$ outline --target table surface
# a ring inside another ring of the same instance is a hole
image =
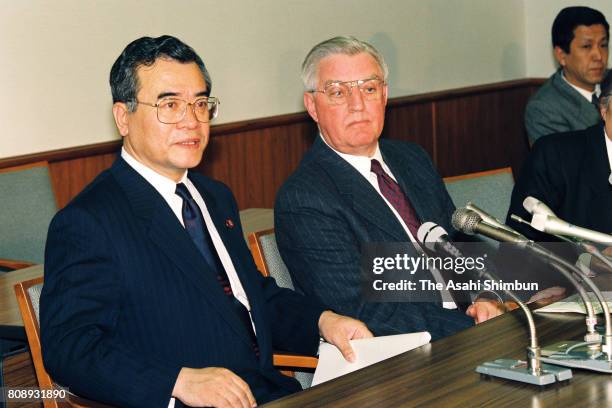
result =
[[[511,407],[589,407],[612,406],[612,376],[574,369],[572,380],[543,387],[483,376],[474,371],[479,364],[501,358],[525,359],[528,342],[528,330],[525,317],[519,309],[464,331],[350,374],[271,403],[265,407],[319,407],[323,406],[344,407]],[[541,346],[545,346],[558,341],[580,338],[585,333],[584,316],[573,314],[536,314],[535,319]]]
[[[23,327],[23,322],[19,310],[14,289],[14,285],[19,282],[39,277],[43,275],[43,265],[36,265],[31,267],[0,274],[0,326],[16,326]]]
[[[451,336],[358,371],[266,405],[270,407],[318,407],[322,406],[345,407],[466,407],[477,406],[516,407],[581,406],[585,407],[612,406],[612,376],[574,369],[572,380],[542,387],[483,376],[473,371],[478,364],[500,358],[525,358],[528,341],[528,330],[525,317],[519,309]],[[585,331],[584,316],[573,314],[542,314],[534,313],[540,345],[544,346],[563,340],[581,338]],[[44,275],[42,264],[0,275],[0,326],[11,327],[23,327],[13,288],[15,283]]]

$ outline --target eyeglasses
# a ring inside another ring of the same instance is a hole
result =
[[[162,123],[167,124],[175,124],[179,122],[185,117],[187,106],[190,105],[196,118],[199,122],[206,123],[215,119],[218,113],[218,106],[221,102],[215,97],[201,97],[190,103],[184,100],[177,98],[166,98],[162,99],[155,104],[145,102],[136,100],[137,103],[156,108],[158,120]]]
[[[375,100],[381,95],[385,82],[377,77],[368,78],[360,80],[337,82],[330,82],[326,84],[323,90],[312,90],[311,93],[319,92],[326,95],[330,103],[337,105],[342,105],[347,103],[348,99],[352,94],[352,88],[357,87],[363,96],[364,100]]]

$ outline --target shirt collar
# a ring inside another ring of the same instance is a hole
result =
[[[609,161],[610,167],[612,170],[612,141],[606,132],[605,127],[604,128],[604,134],[608,159]],[[610,183],[612,183],[612,173],[610,176]]]
[[[581,88],[569,82],[565,77],[563,71],[561,77],[562,75],[563,80],[584,97],[589,102],[591,102],[593,93],[595,93],[598,97],[600,94],[600,85],[596,84],[594,91],[595,92],[591,92]]]
[[[345,160],[352,166],[361,174],[365,177],[368,178],[371,171],[371,160],[376,158],[384,167],[384,162],[380,151],[378,141],[376,147],[374,154],[370,157],[354,155],[343,153],[338,151],[328,144],[324,137],[320,133],[320,136],[323,141],[328,147]]]
[[[177,184],[175,181],[163,176],[140,162],[131,155],[127,151],[123,146],[121,152],[121,157],[144,178],[163,196],[175,194]],[[178,183],[184,183],[187,178],[187,170],[185,172]]]

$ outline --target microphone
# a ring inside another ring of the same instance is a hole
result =
[[[442,251],[456,257],[463,257],[462,253],[448,240],[448,235],[445,229],[436,223],[430,222],[424,222],[419,228],[417,232],[417,240],[429,250],[434,252],[438,251]]]
[[[529,328],[530,344],[527,348],[527,364],[521,360],[509,359],[501,359],[485,362],[477,367],[476,371],[482,374],[539,385],[543,385],[572,378],[572,372],[568,369],[564,370],[541,362],[541,349],[538,343],[535,324],[530,310],[512,291],[505,289],[503,290],[516,302],[526,315]],[[448,239],[448,235],[444,228],[432,222],[424,222],[417,232],[417,240],[431,251],[441,251],[457,257],[463,257],[461,253]],[[483,269],[479,273],[494,281],[494,276]]]
[[[593,242],[605,244],[612,244],[612,235],[606,234],[571,224],[557,217],[550,208],[536,198],[530,196],[525,199],[523,203],[524,208],[533,215],[532,220],[530,225],[536,230],[550,234],[557,235],[568,236]]]
[[[465,206],[466,209],[473,211],[479,215],[482,219],[484,221],[489,224],[498,228],[504,229],[519,236],[523,236],[522,235],[510,227],[505,224],[495,217],[480,208],[473,202],[469,201]]]
[[[512,232],[507,229],[494,226],[484,221],[478,213],[465,208],[461,208],[456,210],[453,214],[451,222],[453,227],[457,230],[469,235],[481,234],[499,241],[506,242],[512,242],[520,245],[521,247],[525,245],[530,241],[522,235]]]
[[[523,202],[523,206],[528,213],[532,214],[543,214],[552,216],[556,216],[554,212],[544,203],[532,196],[527,196]]]
[[[572,367],[577,367],[612,373],[612,326],[610,318],[610,313],[607,303],[599,290],[592,280],[579,269],[565,260],[531,241],[518,240],[515,236],[505,231],[485,223],[478,214],[464,208],[460,208],[455,211],[452,218],[453,227],[467,234],[477,233],[505,242],[519,243],[521,248],[527,248],[537,254],[546,258],[550,264],[562,273],[577,289],[587,309],[587,316],[586,320],[588,332],[584,339],[588,343],[592,343],[598,335],[594,329],[596,320],[591,302],[583,286],[578,283],[570,271],[578,277],[593,291],[603,310],[606,329],[604,338],[603,349],[605,356],[603,360],[594,358],[592,354],[585,356],[564,355],[559,358],[555,355],[542,360]]]

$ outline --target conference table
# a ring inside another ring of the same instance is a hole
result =
[[[479,364],[501,358],[525,358],[528,335],[526,319],[520,310],[516,310],[448,337],[331,381],[270,403],[265,407],[318,407],[322,406],[343,407],[465,407],[485,406],[504,407],[587,407],[612,406],[612,375],[574,369],[572,380],[541,387],[492,377],[482,376],[474,371]],[[43,275],[42,265],[32,267],[0,275],[0,330],[23,333],[23,325],[14,295],[13,284]],[[544,346],[561,340],[580,339],[585,332],[584,316],[576,314],[534,314],[540,345]]]
[[[475,372],[475,368],[481,363],[501,358],[525,359],[528,342],[528,331],[526,319],[519,309],[479,325],[355,372],[265,405],[267,407],[405,407],[534,407],[597,407],[612,406],[612,375],[574,369],[572,380],[541,387],[508,380],[484,376]],[[540,344],[547,345],[558,341],[581,338],[585,332],[584,316],[576,314],[542,314],[534,313]]]

